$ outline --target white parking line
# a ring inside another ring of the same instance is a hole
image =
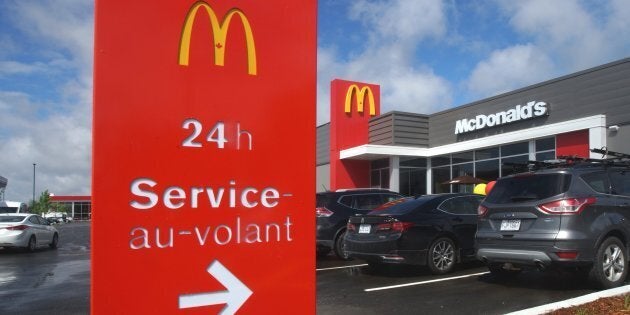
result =
[[[437,282],[446,281],[464,278],[472,277],[481,275],[486,274],[490,272],[483,272],[479,273],[471,274],[466,275],[446,278],[437,279],[419,282],[409,283],[389,286],[383,287],[372,288],[368,289],[364,289],[365,292],[377,291],[381,290],[392,289],[403,287],[419,285]]]
[[[335,267],[324,268],[316,269],[316,271],[323,271],[328,270],[341,269],[350,268],[366,266],[369,264],[359,264],[357,265],[351,265],[347,266]]]

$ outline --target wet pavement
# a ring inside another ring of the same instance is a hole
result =
[[[317,260],[317,314],[503,314],[584,295],[595,291],[584,281],[569,273],[561,274],[549,272],[527,271],[513,278],[498,278],[489,274],[484,266],[476,262],[459,265],[455,272],[440,276],[432,275],[427,268],[394,265],[374,270],[362,261],[343,261],[332,255]],[[0,315],[25,314],[90,314],[90,224],[85,222],[57,225],[61,236],[58,250],[42,248],[33,253],[15,250],[0,250]]]
[[[60,234],[59,248],[55,250],[47,247],[41,247],[32,253],[19,250],[0,249],[0,314],[6,315],[17,314],[89,314],[90,278],[90,224],[86,222],[75,222],[56,226]]]
[[[341,261],[331,255],[317,261],[317,314],[492,314],[503,314],[567,299],[594,292],[588,283],[569,273],[539,272],[534,270],[523,272],[514,278],[498,278],[488,273],[487,268],[480,263],[476,262],[459,265],[455,272],[440,276],[432,275],[427,268],[394,265],[374,270],[361,261]]]

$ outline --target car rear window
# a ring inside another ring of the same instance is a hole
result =
[[[316,207],[323,207],[327,205],[329,203],[331,196],[327,194],[317,194],[316,197]]]
[[[485,200],[490,203],[501,204],[517,203],[545,199],[565,192],[568,190],[571,180],[571,174],[530,174],[526,175],[509,177],[499,179]]]
[[[0,222],[7,223],[12,223],[21,222],[26,217],[22,216],[0,216]]]
[[[402,202],[395,201],[390,203],[392,205],[386,208],[387,204],[369,213],[375,215],[401,215],[409,213],[420,207],[436,197],[433,195],[426,195],[419,197],[416,199],[407,198],[398,200]]]

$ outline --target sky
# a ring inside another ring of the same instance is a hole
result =
[[[319,0],[318,7],[317,126],[329,121],[330,81],[336,78],[381,85],[381,113],[394,110],[430,114],[624,58],[630,57],[630,0],[492,0],[480,1],[458,0],[396,0],[388,1],[366,0]],[[1,0],[0,8],[0,175],[9,180],[4,199],[28,202],[32,198],[34,173],[36,199],[45,190],[57,195],[90,195],[94,2],[87,0]]]

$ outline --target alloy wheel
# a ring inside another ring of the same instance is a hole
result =
[[[604,274],[608,280],[612,282],[617,281],[623,276],[625,263],[621,248],[615,244],[611,244],[606,248],[604,252],[603,263],[603,270]]]
[[[446,270],[450,269],[454,262],[455,252],[454,254],[454,249],[450,242],[443,240],[436,244],[433,249],[432,254],[431,252],[433,264],[437,269],[442,270]]]

